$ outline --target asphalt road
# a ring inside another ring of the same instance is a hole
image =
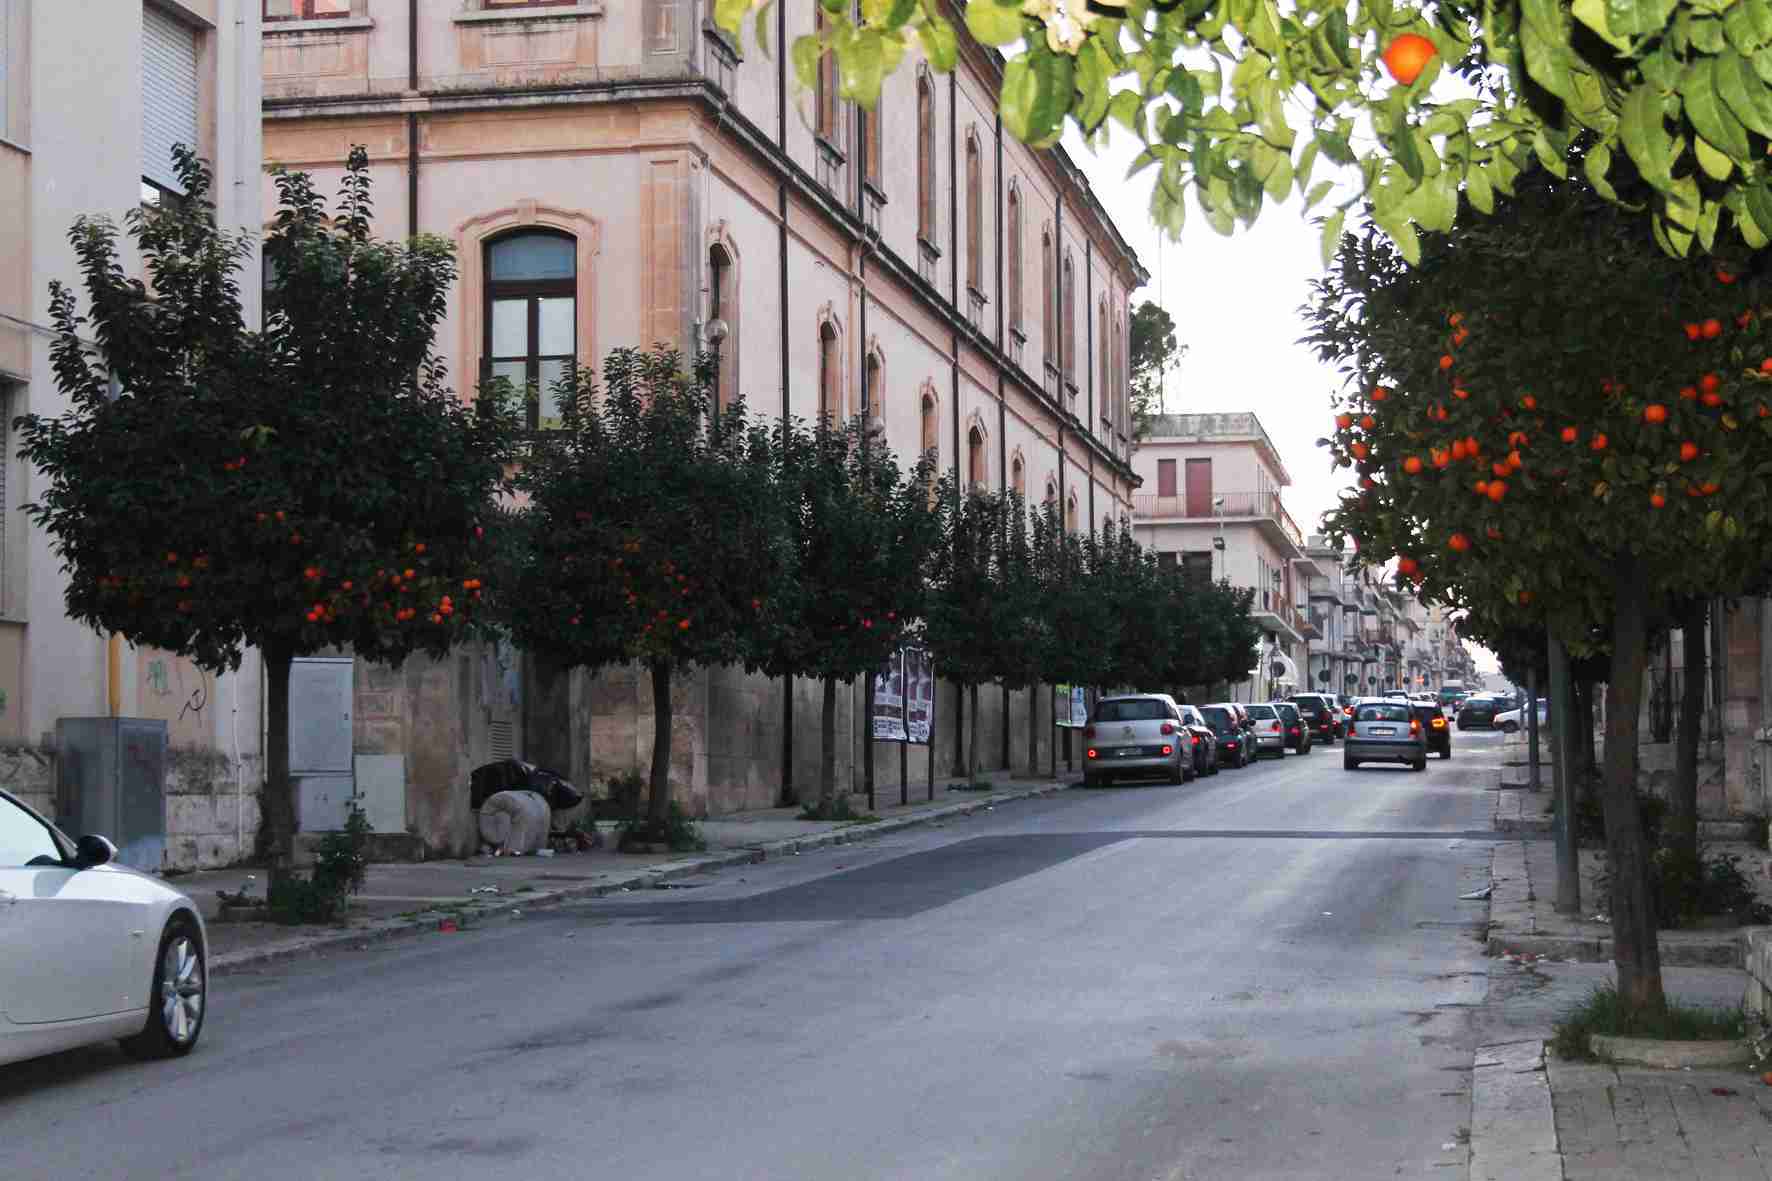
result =
[[[1487,905],[1457,898],[1487,880],[1489,808],[1499,736],[1456,734],[1453,761],[1345,773],[1333,748],[1192,783],[1070,792],[959,821],[708,877],[695,888],[637,893],[476,929],[217,979],[203,1045],[186,1061],[138,1066],[107,1046],[0,1068],[0,1156],[8,1176],[139,1178],[688,1178],[1167,1181],[1224,1178],[1464,1177],[1474,1006],[1483,1000],[1488,964],[1472,934]]]

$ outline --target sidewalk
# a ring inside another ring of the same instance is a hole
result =
[[[1491,871],[1493,885],[1488,936],[1488,954],[1499,956],[1513,953],[1579,962],[1608,963],[1612,962],[1611,924],[1601,917],[1608,907],[1598,881],[1605,864],[1601,850],[1581,849],[1581,915],[1564,915],[1555,911],[1556,857],[1554,842],[1542,838],[1495,843]],[[1660,931],[1658,939],[1664,966],[1745,966],[1745,927],[1727,926]],[[1747,855],[1760,853],[1745,843],[1706,842],[1707,852],[1743,854],[1744,869],[1752,863]],[[1762,901],[1772,902],[1772,881],[1751,875]],[[1504,797],[1528,794],[1504,791]]]
[[[364,890],[352,898],[346,923],[326,926],[286,926],[264,922],[219,922],[218,890],[234,892],[249,884],[262,898],[266,873],[249,867],[179,874],[170,882],[197,902],[208,923],[210,972],[217,975],[285,959],[439,928],[445,920],[463,926],[520,917],[522,912],[626,890],[658,888],[682,878],[833,845],[861,841],[917,825],[956,818],[1009,801],[1055,793],[1071,785],[1062,774],[1060,781],[992,779],[990,792],[949,792],[938,782],[936,800],[880,807],[873,822],[799,820],[797,807],[754,811],[698,822],[708,850],[689,854],[628,855],[614,852],[611,826],[603,826],[604,847],[584,853],[370,865]]]

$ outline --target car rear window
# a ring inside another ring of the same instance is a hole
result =
[[[1154,699],[1109,700],[1099,703],[1095,722],[1119,722],[1166,719],[1170,716],[1168,704]]]
[[[1273,706],[1256,704],[1247,707],[1249,715],[1254,718],[1267,719],[1273,719],[1279,716]]]
[[[1356,721],[1392,721],[1405,722],[1411,720],[1409,707],[1399,704],[1375,704],[1363,704],[1357,709]]]
[[[1314,715],[1323,711],[1324,707],[1321,699],[1315,697],[1299,696],[1290,699],[1293,704],[1305,713]]]
[[[1232,728],[1234,723],[1228,711],[1221,708],[1207,707],[1200,711],[1207,724],[1215,730],[1223,730]]]

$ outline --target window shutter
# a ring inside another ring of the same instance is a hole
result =
[[[198,147],[198,86],[196,44],[193,30],[157,9],[143,5],[142,14],[142,177],[181,195],[185,191],[174,170],[171,149],[181,143],[194,149]]]

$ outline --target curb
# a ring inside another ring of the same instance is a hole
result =
[[[1620,1063],[1666,1069],[1723,1069],[1745,1065],[1755,1060],[1753,1047],[1742,1040],[1690,1041],[1686,1042],[1593,1034],[1588,1039],[1594,1055]]]
[[[1473,1059],[1469,1176],[1474,1181],[1562,1181],[1564,1170],[1541,1040],[1479,1046]]]
[[[1554,819],[1547,817],[1498,817],[1494,819],[1495,831],[1502,833],[1551,833],[1554,828]]]
[[[296,936],[282,943],[216,955],[207,963],[208,974],[213,977],[347,947],[358,948],[436,929],[439,917],[459,914],[465,927],[510,920],[529,910],[539,910],[737,866],[749,865],[823,848],[866,841],[883,834],[990,809],[997,804],[1045,796],[1068,790],[1070,785],[1057,781],[1037,787],[982,796],[976,799],[924,809],[917,813],[714,854],[696,856],[635,870],[624,877],[591,884],[502,897],[497,902],[438,902],[437,906],[413,916],[379,920],[359,928],[336,930],[313,936]]]
[[[1553,960],[1570,960],[1587,963],[1609,963],[1613,961],[1613,940],[1609,937],[1592,937],[1511,934],[1492,930],[1487,940],[1486,952],[1491,958],[1513,953],[1531,955]],[[1745,967],[1745,950],[1742,936],[1735,936],[1728,939],[1677,941],[1660,940],[1660,959],[1663,966],[1686,967]]]

